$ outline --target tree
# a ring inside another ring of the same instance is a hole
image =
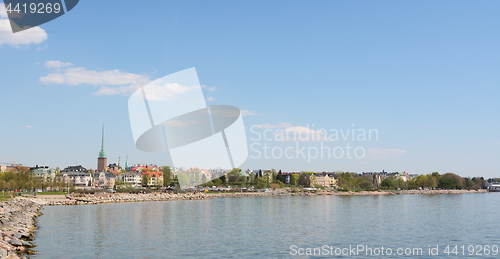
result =
[[[290,179],[290,185],[295,186],[297,186],[299,182],[300,177],[299,174],[291,174]]]
[[[144,186],[148,186],[150,179],[151,179],[148,174],[144,174],[142,177],[142,185]]]
[[[310,185],[310,178],[311,174],[307,172],[301,172],[299,176],[299,185],[307,187],[311,186]]]
[[[406,187],[406,182],[402,179],[404,178],[398,178],[395,183],[396,184],[396,188],[405,189]]]
[[[384,179],[381,184],[381,186],[390,188],[394,188],[395,186],[394,180],[390,177],[385,179]]]
[[[418,175],[416,179],[416,183],[419,187],[423,188],[428,187],[429,183],[428,185],[428,178],[424,175]]]
[[[258,189],[262,189],[268,187],[268,179],[265,178],[268,178],[264,176],[262,177],[258,177],[255,182],[256,182],[256,185]]]
[[[178,176],[177,174],[179,184],[182,188],[183,185],[184,187],[189,185],[190,184],[190,180],[188,176],[184,172],[180,172],[179,174],[178,172]]]
[[[441,176],[438,172],[434,172],[431,174],[434,178],[435,176],[438,181],[441,177]]]
[[[427,175],[428,183],[428,187],[432,188],[436,188],[438,186],[439,182],[439,181],[435,174],[433,173],[434,174],[429,174]],[[437,172],[435,173],[439,175]]]
[[[366,190],[370,189],[374,189],[373,188],[372,176],[371,178],[370,176],[365,174],[361,179],[362,180],[360,186],[361,188]]]
[[[286,180],[284,176],[283,175],[281,170],[279,170],[279,171],[276,178],[278,180],[276,181],[281,181],[282,183],[286,182]]]
[[[485,186],[485,182],[486,182],[483,177],[475,177],[473,178],[472,179],[472,180],[474,183],[475,184],[473,188],[474,189],[476,190],[481,189]]]
[[[215,186],[221,186],[222,184],[222,180],[219,178],[218,178],[213,181],[213,182]]]
[[[343,179],[345,178],[341,176],[338,176],[337,181],[337,186],[342,188],[343,189],[348,190],[349,188],[349,186],[347,180]]]
[[[255,179],[255,176],[253,172],[251,173],[250,173],[248,178],[249,182],[249,183],[253,183]]]
[[[173,182],[173,175],[169,166],[164,166],[162,167],[163,181],[163,185],[167,187],[171,185]]]
[[[439,188],[456,189],[462,189],[464,188],[464,184],[463,179],[459,176],[455,174],[451,173],[447,173],[443,175],[442,175],[440,179],[439,180]]]
[[[227,179],[228,177],[228,182],[231,183],[237,182],[240,176],[240,173],[241,169],[237,168],[235,168],[231,170],[229,174],[228,172]]]

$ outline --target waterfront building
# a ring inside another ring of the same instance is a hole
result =
[[[485,184],[485,188],[488,189],[498,189],[496,190],[500,189],[500,184],[499,182],[495,182],[493,178],[492,180],[491,177]]]
[[[207,180],[211,180],[212,178],[212,174],[210,170],[206,169],[202,169],[201,171],[205,176]]]
[[[76,166],[69,166],[62,170],[60,173],[64,180],[72,183],[74,187],[80,187],[84,188],[91,187],[92,185],[92,176],[90,172],[85,168],[80,165]]]
[[[109,172],[105,171],[100,171],[102,172],[96,173],[94,181],[94,186],[95,188],[104,189],[113,189],[115,186],[115,175],[114,175]]]
[[[118,175],[119,174],[121,169],[123,169],[118,164],[114,163],[113,164],[109,164],[107,168],[107,172],[108,171],[113,174],[116,175]]]
[[[290,184],[292,175],[294,174],[298,175],[301,173],[299,172],[282,172],[282,174],[285,178],[285,184]],[[258,171],[257,172],[258,174]]]
[[[105,171],[106,169],[107,161],[106,154],[103,147],[104,141],[104,126],[103,124],[102,131],[102,140],[101,149],[99,153],[98,160],[97,170],[98,172]]]
[[[142,165],[138,165],[132,168],[131,171],[138,171],[143,172],[141,171],[145,170],[160,171],[160,168],[158,166],[154,165],[144,165],[140,164]]]
[[[44,181],[48,179],[52,180],[55,178],[56,174],[56,170],[54,169],[49,169],[49,167],[47,166],[40,166],[36,165],[35,167],[30,168],[31,171],[42,180],[44,180]]]
[[[142,172],[142,176],[147,175],[149,176],[149,179],[147,183],[143,183],[145,182],[141,183],[146,186],[162,186],[163,184],[163,176],[161,171],[147,170],[143,170]]]
[[[313,186],[319,185],[320,186],[328,188],[335,187],[336,187],[337,181],[335,174],[336,173],[330,172],[320,172],[322,173],[311,174],[310,185]]]
[[[141,186],[142,184],[142,173],[138,171],[129,171],[125,173],[117,176],[116,175],[117,180],[120,180],[124,182],[125,183],[130,183],[133,188],[137,188]]]

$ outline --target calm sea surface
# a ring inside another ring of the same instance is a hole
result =
[[[39,229],[35,232],[36,258],[177,258],[181,257],[228,258],[301,257],[297,253],[306,253],[308,248],[333,247],[326,249],[316,249],[317,257],[338,257],[334,254],[349,253],[346,257],[367,257],[365,251],[360,251],[354,256],[352,249],[358,248],[371,249],[372,257],[385,257],[389,247],[392,251],[392,258],[406,257],[397,255],[398,251],[403,253],[421,247],[423,255],[412,255],[408,257],[429,258],[429,245],[434,249],[437,245],[440,257],[451,257],[444,254],[446,246],[450,244],[450,253],[457,244],[457,253],[467,255],[472,244],[477,258],[500,258],[500,254],[492,255],[495,245],[500,247],[500,193],[486,193],[484,194],[434,195],[350,196],[316,196],[224,198],[208,200],[108,204],[81,206],[61,206],[45,207],[42,216],[38,218]],[[383,245],[384,255],[380,254]]]

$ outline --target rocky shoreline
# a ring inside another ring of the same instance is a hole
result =
[[[17,197],[5,202],[0,202],[0,230],[1,234],[0,243],[0,257],[14,259],[19,257],[18,255],[30,254],[29,248],[33,247],[32,243],[34,231],[36,228],[35,223],[35,219],[42,214],[40,211],[41,205],[29,198]]]
[[[478,193],[484,193],[488,191],[484,190],[411,190],[389,191],[362,191],[358,192],[348,191],[349,192],[321,190],[314,192],[309,191],[301,192],[292,192],[286,189],[279,189],[262,192],[232,192],[204,193],[200,192],[196,193],[156,193],[134,194],[118,193],[112,194],[108,193],[80,195],[62,195],[58,198],[45,198],[41,195],[35,199],[38,204],[51,206],[62,205],[85,205],[109,203],[134,202],[164,201],[183,200],[198,200],[228,197],[242,197],[265,196],[303,196],[326,195],[346,196],[359,195],[394,195],[417,194],[425,194],[429,195],[438,194],[455,194]]]

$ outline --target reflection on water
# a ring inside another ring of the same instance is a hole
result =
[[[207,200],[107,204],[83,206],[66,206],[44,207],[44,215],[38,219],[39,228],[36,232],[35,242],[38,253],[35,258],[67,257],[72,258],[100,258],[189,257],[228,258],[290,257],[290,245],[301,247],[319,247],[326,245],[337,247],[347,247],[351,245],[385,246],[394,248],[405,247],[420,247],[426,249],[430,245],[500,245],[498,230],[500,226],[498,215],[500,211],[500,195],[495,193],[483,194],[441,195],[344,196],[245,197]]]

